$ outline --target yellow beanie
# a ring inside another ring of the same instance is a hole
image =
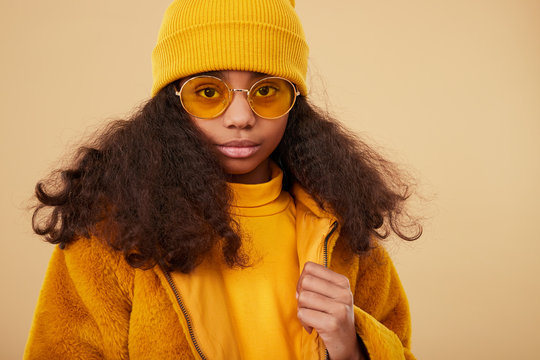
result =
[[[152,96],[156,95],[166,85],[183,77],[201,72],[223,70],[238,70],[259,72],[286,78],[294,83],[303,96],[307,94],[306,80],[308,48],[302,26],[294,8],[295,0],[175,0],[166,10],[156,45],[152,53],[152,65],[153,79]]]

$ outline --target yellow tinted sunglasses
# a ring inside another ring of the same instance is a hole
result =
[[[209,75],[201,75],[192,77],[182,84],[181,89],[176,91],[176,95],[180,97],[181,104],[188,113],[198,118],[209,119],[215,118],[224,112],[232,101],[234,92],[246,92],[248,102],[254,113],[260,117],[267,119],[273,119],[278,118],[288,113],[294,105],[297,97],[300,93],[295,87],[293,83],[286,79],[279,77],[266,77],[257,81],[248,89],[232,89],[220,78]]]

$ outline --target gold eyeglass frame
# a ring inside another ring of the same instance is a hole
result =
[[[248,89],[238,89],[232,88],[222,79],[218,77],[210,75],[200,75],[196,76],[193,76],[183,83],[180,89],[175,89],[175,93],[179,98],[182,106],[189,114],[198,118],[207,119],[212,119],[217,117],[227,110],[230,105],[232,101],[234,92],[246,92],[246,98],[251,109],[256,115],[262,118],[267,119],[276,119],[281,117],[290,112],[294,105],[297,97],[301,95],[294,84],[289,80],[281,77],[277,77],[273,76],[265,77],[257,81]],[[200,117],[195,115],[188,111],[182,100],[181,94],[184,87],[188,82],[197,78],[212,78],[216,79],[220,81],[226,86],[229,95],[227,99],[227,105],[219,113],[212,117],[208,118]],[[269,79],[277,79],[284,80],[289,83],[292,87],[294,95],[295,95],[292,103],[288,110],[279,116],[270,118],[259,115],[253,108],[251,102],[249,100],[249,96],[251,92],[258,83]]]

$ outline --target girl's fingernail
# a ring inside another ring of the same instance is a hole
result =
[[[298,299],[298,292],[296,292],[296,299]]]

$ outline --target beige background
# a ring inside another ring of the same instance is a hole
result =
[[[340,0],[336,1],[298,0],[297,9],[303,22],[310,46],[310,81],[313,99],[327,107],[351,128],[381,146],[390,157],[408,167],[419,179],[420,189],[429,201],[417,204],[423,215],[429,217],[423,238],[411,245],[395,241],[388,245],[410,299],[413,321],[413,350],[419,359],[537,359],[540,336],[540,236],[538,231],[540,190],[540,0],[429,0],[387,1]],[[167,1],[97,0],[1,1],[0,16],[1,57],[0,62],[1,170],[1,203],[2,295],[0,299],[0,359],[20,359],[52,246],[42,243],[31,231],[26,207],[36,182],[59,164],[58,159],[83,137],[105,121],[127,113],[147,98],[151,87],[150,54]]]

